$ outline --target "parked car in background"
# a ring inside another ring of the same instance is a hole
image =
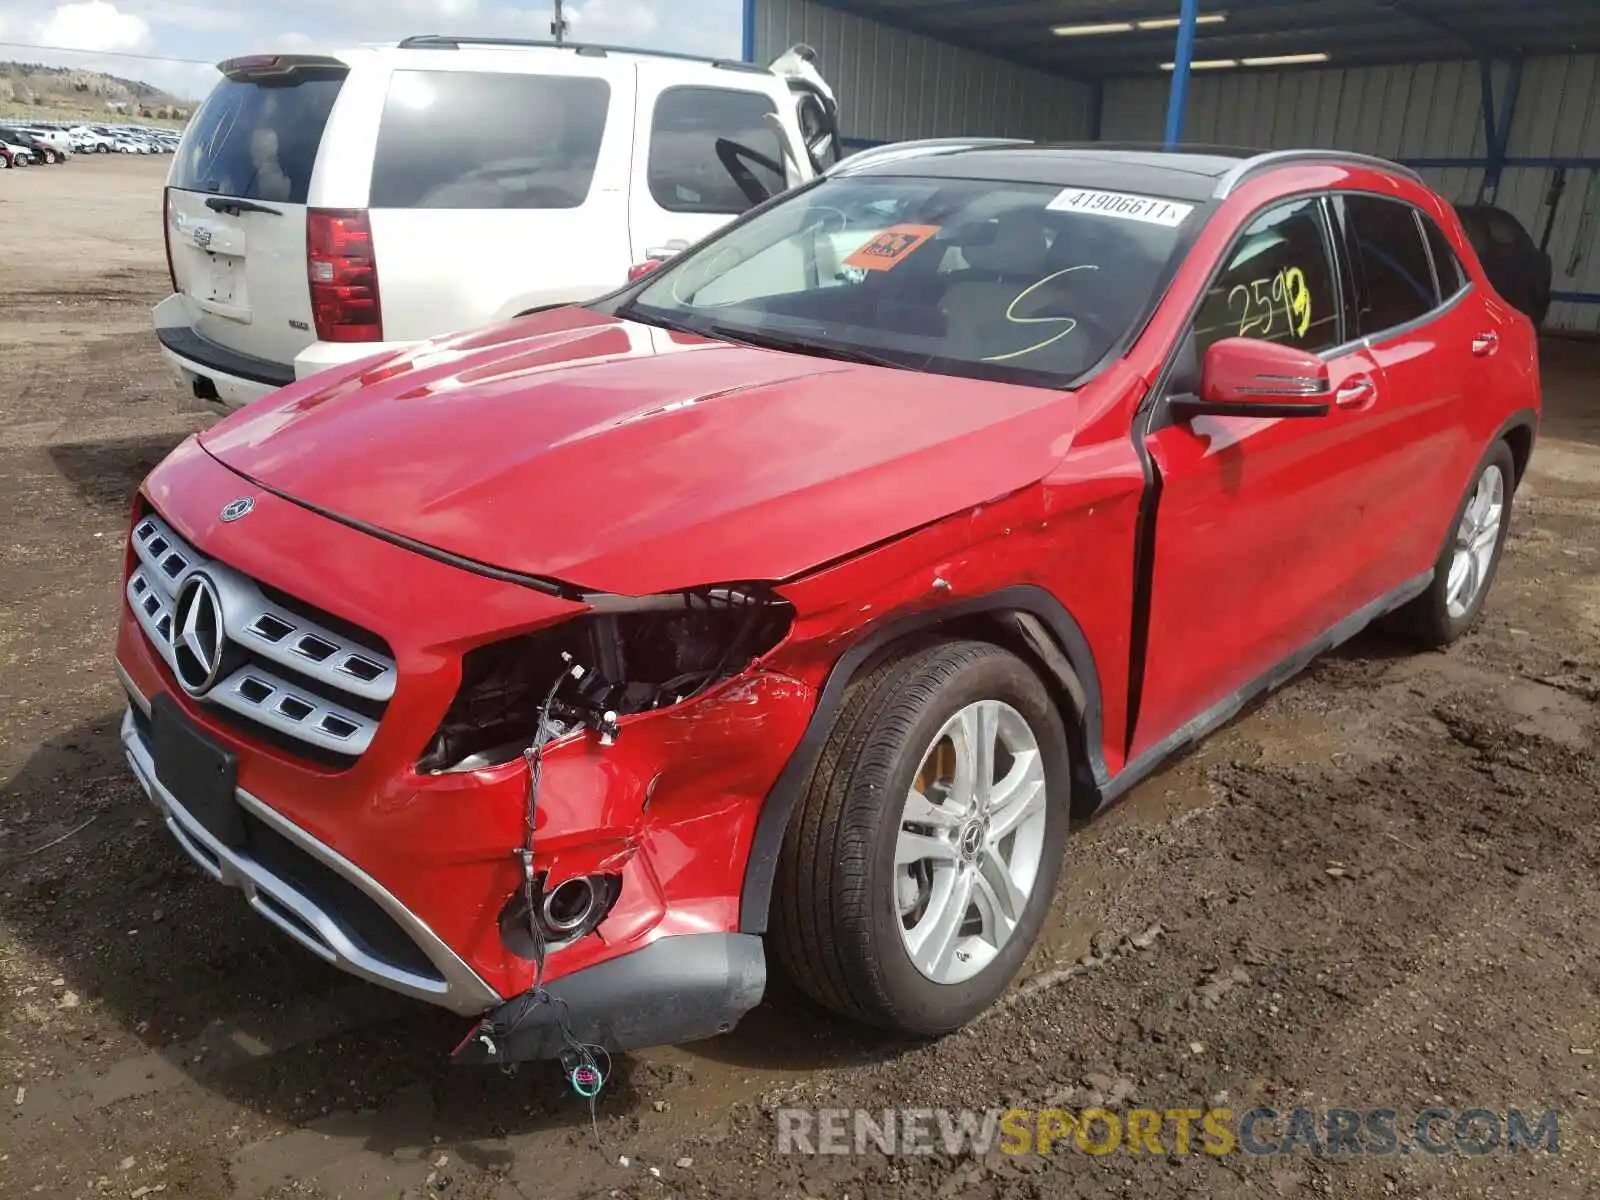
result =
[[[108,134],[83,126],[72,127],[68,132],[73,141],[74,149],[80,153],[96,153],[105,154],[114,151],[114,139]]]
[[[129,698],[121,735],[132,769],[187,854],[328,963],[481,1021],[457,1049],[461,1061],[503,1064],[593,1042],[615,1050],[724,1033],[762,998],[771,957],[821,1006],[907,1036],[939,1035],[970,1021],[1000,995],[1029,954],[1052,901],[1072,818],[1093,815],[1257,697],[1378,618],[1433,648],[1459,640],[1480,617],[1501,557],[1542,408],[1534,328],[1495,296],[1453,210],[1406,167],[1338,152],[1169,153],[1014,144],[850,160],[605,298],[383,355],[298,382],[186,441],[142,485],[133,515],[116,660]],[[666,198],[721,186],[683,147]],[[404,82],[418,113],[446,94],[439,81]],[[318,244],[359,260],[370,245],[346,233]]]
[[[57,161],[65,161],[71,157],[73,150],[70,137],[65,131],[52,127],[40,126],[32,124],[18,125],[19,131],[50,147],[57,154]]]
[[[154,310],[157,335],[186,392],[228,410],[300,378],[420,339],[600,295],[621,284],[633,262],[686,247],[772,195],[811,177],[837,158],[836,106],[808,48],[796,48],[768,67],[596,47],[424,37],[327,54],[264,55],[223,62],[223,79],[193,119],[169,173],[165,225],[173,294]]]
[[[65,156],[53,146],[41,138],[12,126],[0,126],[0,138],[13,145],[27,149],[35,162],[47,164],[58,164],[65,161]]]
[[[1549,254],[1538,246],[1531,235],[1513,214],[1493,204],[1456,205],[1466,232],[1492,284],[1506,300],[1528,316],[1536,326],[1542,325],[1550,309],[1553,284],[1553,265]]]
[[[27,148],[11,144],[0,139],[0,165],[7,169],[26,167],[33,164],[33,158],[31,153]]]

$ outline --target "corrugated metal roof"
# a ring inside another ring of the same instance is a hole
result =
[[[1220,18],[1197,27],[1196,60],[1226,60],[1323,53],[1337,66],[1434,61],[1475,57],[1600,52],[1600,3],[1595,0],[1543,0],[1519,4],[1506,0],[1201,0],[1201,13]],[[1169,25],[1179,14],[1178,0],[819,0],[830,7],[1034,67],[1084,79],[1155,73],[1174,57],[1175,30]],[[1127,25],[1095,34],[1061,36],[1052,31],[1059,26]],[[1140,21],[1158,23],[1156,28],[1136,28]]]

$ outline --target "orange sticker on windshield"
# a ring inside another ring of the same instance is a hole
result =
[[[902,224],[884,230],[845,259],[844,267],[880,271],[892,269],[928,240],[940,232],[941,226]]]

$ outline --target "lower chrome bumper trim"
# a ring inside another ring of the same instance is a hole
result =
[[[241,788],[236,793],[238,802],[249,814],[364,892],[396,922],[440,974],[433,979],[375,957],[360,945],[338,918],[247,854],[224,846],[190,815],[157,779],[150,753],[130,708],[121,725],[121,739],[129,762],[142,787],[161,811],[168,828],[185,852],[213,879],[243,892],[255,911],[328,963],[373,983],[465,1015],[477,1015],[502,1002],[502,998],[416,916],[371,876]],[[129,688],[130,699],[143,708],[139,691]]]

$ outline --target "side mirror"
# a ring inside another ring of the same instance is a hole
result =
[[[1331,380],[1328,364],[1316,355],[1290,346],[1260,340],[1234,337],[1215,342],[1206,352],[1202,364],[1199,397],[1176,397],[1170,403],[1175,416],[1182,420],[1202,415],[1283,418],[1326,416],[1330,412]]]
[[[633,283],[658,269],[664,264],[664,260],[657,258],[649,258],[630,267],[628,273],[628,282]]]

